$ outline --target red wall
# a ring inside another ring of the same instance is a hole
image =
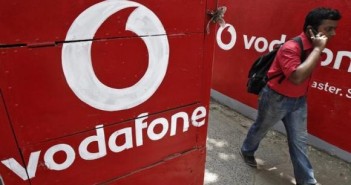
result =
[[[100,1],[96,0],[74,1],[52,0],[10,1],[0,0],[0,147],[0,174],[6,184],[96,184],[108,182],[112,184],[203,184],[207,129],[212,57],[214,45],[214,26],[211,26],[211,34],[206,34],[204,30],[209,18],[206,14],[206,10],[215,7],[216,1],[143,0],[133,1]]]
[[[351,1],[339,0],[320,0],[316,1],[294,0],[272,0],[266,1],[254,0],[250,1],[234,0],[220,0],[218,4],[227,6],[227,11],[225,15],[225,20],[227,24],[222,33],[218,32],[217,39],[217,43],[223,42],[223,47],[219,43],[215,50],[214,72],[213,76],[212,85],[213,89],[229,97],[245,104],[253,108],[257,108],[257,96],[250,94],[246,92],[246,84],[248,71],[251,65],[256,58],[263,53],[267,52],[272,42],[276,43],[281,40],[284,41],[294,37],[302,32],[305,15],[312,9],[319,6],[324,6],[339,9],[343,17],[338,26],[336,36],[327,47],[324,55],[324,59],[320,66],[313,75],[311,86],[308,96],[309,106],[309,115],[308,119],[309,129],[309,133],[346,151],[351,152],[351,139],[348,134],[351,129],[350,121],[351,115],[351,71],[351,52],[350,45],[351,35],[350,31],[351,23],[349,20],[351,16]],[[231,40],[234,45],[230,45]]]

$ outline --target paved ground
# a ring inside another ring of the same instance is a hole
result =
[[[256,154],[256,157],[260,167],[256,169],[249,167],[243,162],[238,153],[241,143],[246,135],[248,128],[252,123],[251,120],[212,100],[210,107],[210,119],[207,144],[207,158],[205,176],[205,185],[291,185],[295,184],[292,168],[290,160],[285,136],[273,131],[269,132],[261,144]],[[315,176],[321,185],[351,185],[351,164],[343,161],[309,146],[309,155],[315,171]]]

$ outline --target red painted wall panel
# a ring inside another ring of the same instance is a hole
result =
[[[287,40],[301,33],[305,17],[308,12],[315,7],[324,6],[339,9],[343,17],[338,26],[336,37],[331,41],[327,47],[323,61],[314,73],[308,97],[309,105],[309,116],[308,120],[310,133],[346,151],[351,152],[351,141],[347,131],[351,129],[349,121],[351,114],[350,110],[351,102],[350,100],[351,86],[350,80],[351,74],[350,66],[351,52],[349,44],[351,37],[349,30],[351,23],[348,19],[351,15],[351,1],[334,1],[330,0],[312,1],[295,0],[281,1],[277,0],[263,1],[256,0],[252,1],[233,0],[231,1],[221,0],[218,4],[225,5],[229,8],[224,16],[227,23],[226,27],[218,30],[217,35],[217,46],[215,52],[214,71],[212,83],[214,89],[253,108],[257,108],[257,96],[250,94],[246,92],[246,86],[248,70],[256,58],[263,53],[268,52],[269,48],[275,43]]]
[[[191,185],[196,184],[204,184],[199,182],[204,180],[204,175],[200,175],[204,167],[204,163],[200,161],[206,154],[206,150],[193,150],[186,153],[181,157],[177,156],[171,159],[167,159],[166,163],[157,164],[151,168],[144,169],[141,171],[123,178],[115,180],[110,184],[117,185],[144,184],[153,184],[157,183],[162,184],[176,185],[183,184]],[[195,178],[189,178],[188,175],[193,174]],[[158,174],[157,178],[152,174]],[[186,168],[183,167],[186,166]]]
[[[9,121],[8,118],[5,105],[3,101],[4,100],[0,92],[0,128],[1,126],[0,133],[0,143],[1,147],[0,152],[0,161],[2,161],[11,157],[14,157],[18,159],[18,163],[23,166],[25,166],[19,154],[19,150],[17,146],[15,137],[14,137],[12,129]],[[7,170],[3,167],[0,167],[0,174],[3,180],[6,184],[10,184],[25,185],[29,183],[27,182],[26,182],[19,178],[12,172]],[[4,166],[4,163],[0,164]]]
[[[18,163],[17,167],[0,165],[0,172],[7,184],[97,184],[107,182],[113,183],[120,179],[124,184],[147,181],[159,176],[160,169],[165,172],[165,178],[155,184],[187,183],[196,184],[203,184],[209,98],[215,27],[211,25],[211,34],[205,34],[204,30],[209,18],[206,14],[206,9],[214,9],[217,1],[147,1],[98,1],[94,0],[80,1],[13,1],[9,2],[0,0],[0,26],[4,28],[0,30],[0,90],[4,101],[0,116],[9,129],[5,129],[1,140],[10,140],[11,150],[1,153],[1,161],[13,164]],[[22,169],[26,169],[26,174],[14,175]],[[149,180],[135,174],[149,174]],[[176,169],[183,173],[174,173]]]
[[[197,142],[196,138],[199,135],[206,135],[206,128],[193,126],[191,120],[193,112],[200,104],[195,104],[190,106],[180,108],[156,114],[150,114],[146,117],[141,116],[138,120],[133,120],[108,126],[101,122],[103,128],[99,127],[94,130],[88,131],[59,139],[28,146],[23,149],[24,159],[28,162],[31,153],[40,151],[40,155],[36,172],[36,176],[31,180],[32,184],[50,184],[54,182],[50,181],[46,183],[46,179],[55,179],[55,184],[74,184],[78,182],[82,184],[95,184],[124,176],[141,168],[145,168],[174,155],[180,155],[188,151],[198,149]],[[84,149],[83,142],[93,137],[94,138],[87,147],[89,152],[101,154],[95,159],[86,159],[86,158],[95,154],[89,154],[85,155],[81,154]],[[172,116],[180,112],[184,112],[188,117],[188,128],[183,131],[185,122],[182,117],[172,123]],[[64,169],[51,165],[56,163],[61,164],[67,163],[67,165],[62,165]],[[147,128],[140,129],[141,123],[146,124]],[[160,119],[168,120],[162,125]],[[55,150],[59,150],[52,155],[50,151]],[[99,148],[98,143],[105,147]],[[198,121],[208,121],[203,118]],[[160,134],[160,136],[154,136],[153,134]],[[121,134],[116,137],[117,132]],[[84,160],[83,156],[87,156]]]
[[[64,41],[68,30],[74,20],[85,10],[90,7],[99,3],[105,3],[109,1],[92,0],[76,1],[63,1],[59,0],[47,1],[34,0],[28,1],[20,1],[16,0],[10,2],[2,0],[0,3],[0,26],[5,29],[0,29],[0,44],[24,44],[41,43],[59,41]],[[203,30],[206,1],[202,0],[190,1],[166,0],[160,0],[156,3],[149,0],[138,0],[136,2],[150,9],[157,14],[166,28],[168,34],[191,33],[202,33]],[[133,36],[132,33],[125,31],[124,22],[134,8],[126,8],[109,17],[97,34],[95,38],[108,38]],[[84,36],[78,39],[91,39]],[[16,30],[15,35],[13,30]]]
[[[6,82],[4,92],[13,121],[14,127],[18,134],[19,141],[21,145],[31,144],[59,137],[71,133],[76,133],[86,129],[93,129],[98,122],[112,124],[136,117],[144,110],[154,113],[169,109],[178,106],[182,106],[201,101],[202,93],[200,88],[202,83],[203,48],[196,46],[203,45],[203,35],[198,35],[169,36],[171,54],[166,77],[157,92],[148,101],[132,110],[126,110],[109,112],[93,109],[88,105],[81,102],[73,93],[66,83],[61,66],[61,46],[40,48],[19,48],[15,51],[7,49],[2,56],[2,61],[5,71],[9,71],[3,76]],[[134,77],[142,76],[137,71],[146,72],[146,66],[137,63],[147,63],[147,55],[138,55],[146,52],[144,46],[139,50],[137,38],[130,39],[118,39],[110,41],[98,41],[93,43],[92,54],[92,59],[103,82],[117,88],[125,88],[135,83]],[[119,59],[117,55],[121,55],[126,59]],[[124,63],[133,63],[128,66],[124,67]],[[120,52],[109,52],[105,50],[112,50]],[[42,131],[46,134],[34,134]],[[182,47],[182,50],[172,49]],[[125,47],[129,43],[133,46]],[[188,51],[193,51],[190,56]],[[113,44],[116,47],[108,47]],[[133,48],[133,53],[129,51]]]

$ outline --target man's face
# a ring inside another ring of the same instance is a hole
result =
[[[320,32],[321,32],[327,36],[329,41],[333,36],[337,35],[336,34],[336,30],[338,23],[338,21],[334,20],[323,20],[321,25],[319,26],[317,31]]]

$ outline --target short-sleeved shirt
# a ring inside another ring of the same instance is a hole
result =
[[[279,73],[283,73],[286,77],[279,83],[281,78],[279,77],[272,79],[268,82],[268,86],[272,89],[278,93],[288,97],[300,97],[306,95],[308,89],[311,76],[306,79],[305,81],[298,85],[292,83],[289,79],[290,75],[294,72],[301,63],[301,49],[298,43],[293,40],[289,40],[280,48],[272,65],[267,74],[268,78]],[[298,36],[301,38],[306,58],[310,54],[313,48],[312,44],[305,33],[302,33]]]

